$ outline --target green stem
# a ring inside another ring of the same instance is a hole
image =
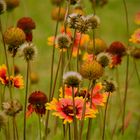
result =
[[[41,140],[42,136],[41,135],[41,117],[42,116],[38,115],[39,127],[39,134],[40,140]]]
[[[74,87],[72,87],[72,96],[73,108],[74,116],[73,116],[74,130],[74,140],[78,140],[78,131],[77,126],[76,113],[75,100]]]
[[[15,128],[17,140],[19,140],[18,129],[16,121],[16,117],[14,120],[14,122]]]
[[[68,124],[69,126],[69,140],[71,140],[71,129],[70,124]]]
[[[124,133],[124,129],[125,129],[124,127],[125,123],[124,125],[125,121],[126,106],[127,97],[128,87],[128,81],[129,67],[129,56],[127,53],[126,71],[125,86],[124,96],[123,103],[123,108],[122,123],[122,136]],[[129,40],[128,42],[129,39],[129,27],[128,16],[128,12],[126,2],[126,0],[123,0],[123,3],[125,11],[126,24],[127,34],[127,43],[128,43],[127,45],[129,48]]]
[[[84,121],[86,108],[86,100],[90,89],[91,81],[89,81],[88,89],[84,99],[84,102],[82,112],[81,122],[79,134],[79,140],[82,140],[82,134],[84,125]]]
[[[82,37],[82,32],[80,35],[80,39],[78,44],[77,57],[77,72],[79,71],[79,67],[80,55],[79,57],[80,51],[80,45]]]
[[[107,111],[109,102],[110,94],[112,93],[109,92],[107,99],[106,106],[105,107],[104,118],[103,123],[103,127],[102,140],[106,139],[105,138],[105,131],[106,123]]]
[[[30,64],[28,60],[27,63],[27,68],[26,81],[26,86],[25,97],[24,110],[24,126],[23,135],[23,139],[26,140],[26,115],[27,101],[28,92],[29,78],[29,64]]]
[[[13,140],[16,140],[15,127],[15,117],[14,115],[12,119],[13,121]]]
[[[4,41],[3,29],[2,29],[1,16],[0,19],[0,30],[2,38],[3,45],[4,49],[5,58],[7,69],[8,79],[10,79],[10,74],[9,65],[7,53],[5,39]],[[10,99],[12,100],[13,99],[12,94],[12,92],[10,80],[9,81],[9,85],[8,88],[9,86]]]

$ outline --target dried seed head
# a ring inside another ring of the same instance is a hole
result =
[[[70,47],[71,41],[70,37],[66,34],[62,33],[64,34],[61,34],[57,35],[56,40],[56,46],[57,46],[61,49],[66,49]]]
[[[66,11],[65,8],[61,7],[60,10],[60,14],[58,16],[59,11],[59,7],[54,7],[56,8],[52,9],[51,16],[53,20],[59,21],[63,21],[64,20]]]
[[[7,7],[6,2],[4,0],[0,0],[0,15],[6,11]]]
[[[66,84],[68,86],[74,87],[78,87],[81,81],[82,81],[82,77],[78,72],[70,71],[66,73],[65,73],[63,77],[64,84]]]
[[[96,60],[104,67],[105,67],[111,64],[112,60],[112,58],[110,54],[109,53],[105,53],[104,52],[100,53],[97,55],[97,56]]]
[[[13,101],[8,101],[3,103],[2,106],[3,109],[5,113],[6,114],[10,116],[14,116],[21,111],[22,111],[22,107],[23,108],[21,104],[18,100],[11,100]]]
[[[102,66],[101,67],[101,63],[100,65],[97,61],[93,60],[94,61],[88,61],[84,62],[81,66],[80,72],[83,77],[83,78],[91,80],[95,80],[99,78],[103,75],[104,70]]]

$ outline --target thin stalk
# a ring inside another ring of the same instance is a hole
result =
[[[109,92],[107,99],[106,106],[105,107],[104,118],[103,123],[103,127],[102,140],[106,139],[105,138],[105,131],[106,123],[107,111],[109,102],[110,94],[112,93]]]
[[[70,124],[68,124],[69,126],[69,140],[71,140],[71,129]]]
[[[89,118],[88,124],[88,128],[87,133],[86,140],[90,140],[90,135],[92,123],[92,118]],[[90,108],[92,108],[92,103],[93,91],[95,84],[96,81],[93,81],[93,83],[91,93],[90,104]]]
[[[140,77],[137,66],[135,59],[134,60],[134,65],[136,73],[138,80],[139,84],[140,82]]]
[[[129,56],[127,53],[126,71],[125,86],[124,96],[123,103],[123,108],[122,123],[122,136],[124,133],[124,129],[125,129],[124,127],[125,123],[124,125],[125,121],[126,106],[127,97],[128,87],[128,81],[129,67]],[[126,22],[127,36],[127,42],[128,44],[127,45],[129,46],[129,40],[128,42],[129,38],[129,27],[128,16],[128,12],[126,2],[126,0],[123,0],[123,2],[125,13]]]
[[[138,138],[138,133],[140,129],[140,116],[136,127],[136,131],[134,136],[134,140],[137,140]]]
[[[14,120],[14,123],[15,127],[16,135],[17,140],[19,140],[18,129],[16,121],[16,117]]]
[[[88,89],[84,99],[84,103],[82,111],[81,123],[80,127],[79,136],[79,140],[82,140],[82,134],[84,125],[84,121],[86,108],[86,99],[88,95],[90,89],[91,81],[89,81]]]
[[[10,79],[10,74],[9,65],[7,53],[6,46],[3,33],[2,25],[1,20],[1,16],[0,18],[0,30],[2,38],[2,39],[4,50],[5,59],[7,68],[8,80],[9,78]],[[12,100],[13,99],[12,94],[11,85],[10,81],[9,79],[9,85],[8,88],[9,86],[10,99]]]
[[[78,44],[77,57],[77,73],[79,70],[79,62],[80,58],[79,55],[80,51],[79,53],[80,49],[80,45],[82,37],[82,32],[80,35],[80,39]]]
[[[53,86],[51,99],[51,101],[54,96],[56,85],[59,71],[62,58],[63,52],[60,52],[59,60],[58,63],[55,77],[54,81],[54,85]]]
[[[50,83],[50,87],[49,98],[49,102],[51,98],[52,89],[53,79],[53,75],[54,71],[53,73],[54,67],[54,63],[55,49],[55,42],[58,30],[59,20],[57,20],[55,32],[53,46],[52,55],[51,68],[51,72]],[[60,17],[61,5],[59,5],[58,18]]]
[[[12,117],[13,125],[13,140],[16,140],[16,136],[15,127],[15,116]]]
[[[28,92],[29,78],[29,66],[30,64],[28,60],[27,63],[27,68],[26,72],[27,70],[26,79],[26,86],[25,97],[24,110],[24,124],[23,135],[23,139],[26,140],[26,115],[27,101]]]
[[[41,135],[41,117],[42,116],[38,115],[39,127],[39,134],[40,140],[41,140],[42,136]]]
[[[72,88],[72,96],[73,106],[74,118],[73,116],[74,129],[74,140],[78,140],[78,131],[77,126],[76,113],[75,101],[74,88],[73,86]]]

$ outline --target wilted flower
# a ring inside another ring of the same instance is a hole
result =
[[[25,42],[25,33],[23,32],[24,31],[17,27],[11,27],[7,29],[4,33],[4,39],[6,44],[10,46],[16,47],[20,47],[18,46],[22,44]]]
[[[7,6],[4,0],[0,0],[0,15],[6,11]]]
[[[7,10],[11,10],[19,6],[20,1],[18,0],[5,0],[5,1],[7,5]]]
[[[56,40],[56,46],[60,49],[65,49],[69,48],[71,43],[71,38],[66,34],[65,33],[57,35]]]
[[[131,56],[136,59],[140,59],[140,48],[134,48],[131,52]]]
[[[100,20],[98,16],[91,14],[93,15],[89,15],[86,17],[87,21],[88,22],[91,29],[95,29],[98,28],[99,24],[100,26]]]
[[[34,22],[32,18],[28,17],[24,17],[20,18],[17,22],[17,27],[18,27],[24,31],[26,34],[26,32],[30,32],[32,30],[36,28],[35,22]]]
[[[0,112],[0,130],[5,127],[8,120],[7,121],[7,117],[5,113],[1,111]]]
[[[28,99],[29,105],[28,104],[28,109],[27,116],[31,115],[33,112],[37,112],[36,113],[41,115],[42,117],[43,113],[44,115],[46,111],[45,104],[46,104],[48,100],[46,94],[41,91],[34,91],[36,92],[32,92]]]
[[[133,43],[140,44],[140,28],[139,28],[135,30],[133,34],[132,34],[130,39],[128,40]]]
[[[119,41],[114,41],[114,43],[113,41],[107,50],[108,52],[114,55],[117,55],[122,56],[126,53],[126,49],[124,45],[124,44]]]
[[[59,7],[54,7],[56,8],[52,9],[51,16],[53,20],[62,21],[64,20],[66,11],[64,7],[63,9],[61,6],[60,10],[60,14],[58,16],[59,11]]]
[[[140,10],[135,16],[135,23],[138,25],[140,25]]]
[[[82,64],[80,70],[80,72],[83,77],[83,78],[91,80],[95,80],[99,78],[103,75],[104,70],[102,66],[101,67],[101,63],[100,65],[97,61],[93,60],[94,61],[87,61]]]
[[[47,103],[47,105],[46,109],[54,111],[53,114],[54,115],[59,117],[59,118],[64,120],[63,123],[66,124],[67,122],[70,123],[72,122],[74,117],[73,106],[73,102],[71,97],[66,97],[64,98],[59,98],[59,100],[58,100],[54,98],[53,99],[50,103]],[[80,97],[76,97],[74,98],[75,102],[76,118],[80,120],[81,120],[82,116],[82,112],[84,104],[84,99]],[[95,110],[91,109],[89,105],[86,105],[85,118],[94,118],[96,113],[98,113]]]
[[[66,84],[68,86],[74,87],[78,87],[81,81],[82,81],[82,77],[78,72],[70,71],[68,72],[63,75],[63,80],[65,85]]]
[[[110,54],[109,53],[101,52],[103,53],[99,53],[97,56],[96,60],[104,67],[105,67],[111,64],[112,60],[112,58]]]
[[[36,57],[37,53],[36,45],[35,47],[34,44],[30,43],[25,43],[21,46],[20,51],[20,55],[23,56],[26,61],[31,61]]]
[[[21,110],[22,112],[22,108],[23,108],[21,104],[18,100],[15,99],[10,101],[4,102],[3,101],[2,106],[3,110],[6,114],[10,116],[14,116],[20,112]]]
[[[87,47],[87,52],[91,54],[95,53],[94,54],[96,55],[102,52],[106,51],[107,47],[107,46],[106,42],[102,39],[98,38],[95,38],[95,42],[94,44],[92,39]],[[95,47],[94,45],[95,43]]]

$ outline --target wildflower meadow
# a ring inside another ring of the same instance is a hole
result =
[[[140,0],[37,0],[0,0],[0,140],[140,140],[140,48]]]

